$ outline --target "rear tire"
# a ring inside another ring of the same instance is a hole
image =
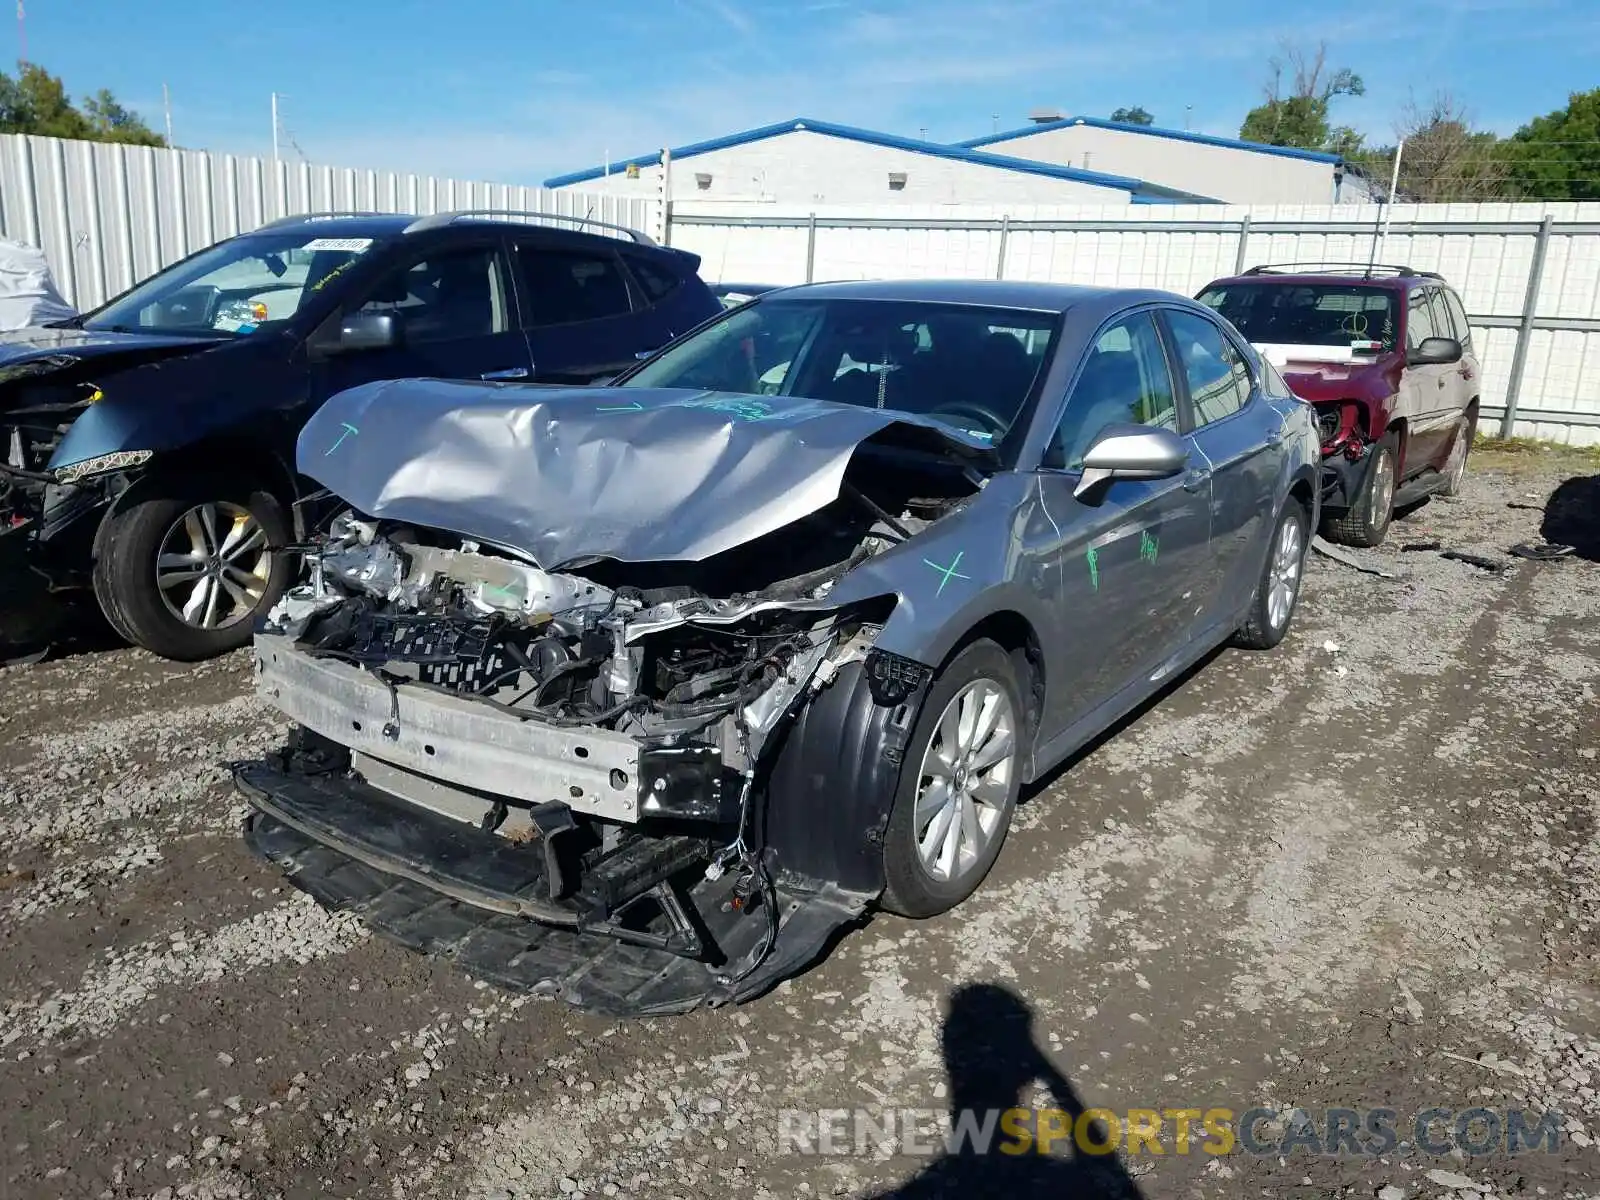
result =
[[[1309,549],[1309,517],[1305,509],[1297,500],[1290,498],[1286,503],[1272,536],[1262,573],[1246,622],[1234,635],[1233,644],[1245,649],[1271,649],[1281,642],[1290,628],[1303,584],[1305,560]]]
[[[284,507],[268,492],[214,478],[175,481],[108,517],[101,554],[94,567],[94,590],[109,623],[132,642],[168,659],[197,662],[245,645],[252,636],[255,620],[279,599],[292,579],[291,556],[282,549],[291,539]]]
[[[1350,546],[1368,548],[1377,546],[1384,540],[1393,517],[1399,465],[1399,440],[1391,433],[1373,449],[1375,460],[1368,469],[1361,493],[1344,514],[1324,518],[1321,533],[1331,541]]]
[[[1461,418],[1452,440],[1450,452],[1443,471],[1444,481],[1437,491],[1439,496],[1454,497],[1460,494],[1467,467],[1467,461],[1475,438],[1477,418],[1475,412],[1468,412]]]
[[[907,747],[883,846],[885,886],[882,907],[907,917],[924,918],[939,915],[963,901],[979,887],[998,856],[1009,828],[1020,787],[1023,739],[1028,735],[1028,721],[1013,659],[993,641],[979,640],[963,648],[946,666],[930,687]]]

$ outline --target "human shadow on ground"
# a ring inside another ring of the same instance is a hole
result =
[[[948,1076],[952,1125],[967,1111],[980,1125],[987,1113],[1031,1106],[1025,1097],[1031,1084],[1043,1084],[1051,1103],[1076,1125],[1085,1108],[1076,1091],[1034,1042],[1031,1007],[1008,988],[990,984],[967,985],[954,992],[942,1033],[943,1053]],[[977,1152],[969,1138],[899,1186],[877,1194],[874,1200],[922,1200],[935,1196],[1068,1200],[1139,1200],[1141,1193],[1115,1154],[1093,1156],[1074,1150],[1072,1157],[1059,1156],[1063,1144],[1056,1145],[1056,1155],[999,1153],[1002,1136],[998,1129],[987,1153]],[[1098,1145],[1107,1143],[1107,1129],[1095,1129],[1093,1139]]]

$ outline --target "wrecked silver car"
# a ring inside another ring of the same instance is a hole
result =
[[[281,752],[235,769],[252,806],[247,841],[319,900],[495,982],[612,1013],[659,1013],[748,999],[810,962],[839,928],[877,905],[922,918],[948,909],[975,891],[997,857],[1022,785],[1039,778],[1222,641],[1268,648],[1289,628],[1317,503],[1318,441],[1311,408],[1280,389],[1233,330],[1197,304],[1163,293],[978,282],[820,285],[783,290],[731,311],[602,388],[571,389],[417,380],[370,384],[334,396],[300,434],[298,467],[349,506],[308,553],[310,575],[268,614],[254,639],[259,689],[296,730]]]

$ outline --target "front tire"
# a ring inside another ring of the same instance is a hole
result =
[[[1286,503],[1273,534],[1266,561],[1246,622],[1234,636],[1233,645],[1249,649],[1270,649],[1279,644],[1288,632],[1300,594],[1304,575],[1304,565],[1309,545],[1309,517],[1300,503],[1291,498]]]
[[[908,744],[883,847],[885,885],[883,907],[914,919],[939,915],[963,901],[978,888],[998,857],[1012,818],[1020,786],[1023,741],[1029,727],[1013,658],[992,641],[978,640],[959,651],[931,686]]]
[[[1379,545],[1385,538],[1394,514],[1394,498],[1397,486],[1399,465],[1399,440],[1392,434],[1383,439],[1373,451],[1375,460],[1368,469],[1361,493],[1346,512],[1324,519],[1322,533],[1332,541],[1355,547],[1370,548]]]
[[[219,655],[249,642],[256,618],[279,599],[290,583],[292,564],[283,548],[290,540],[288,520],[281,504],[266,491],[203,478],[160,489],[110,516],[103,540],[104,551],[95,565],[95,592],[108,621],[132,642],[170,660],[195,661]]]

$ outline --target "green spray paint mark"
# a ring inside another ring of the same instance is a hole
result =
[[[964,551],[957,553],[951,563],[947,566],[943,566],[925,558],[923,560],[924,564],[943,575],[935,596],[941,595],[946,585],[952,578],[964,580],[970,580],[970,576],[958,573],[957,568],[961,562],[964,555]]]
[[[1140,556],[1141,560],[1154,564],[1157,559],[1159,547],[1158,539],[1151,536],[1147,531],[1141,532]]]
[[[1098,550],[1092,546],[1087,549],[1086,558],[1093,590],[1098,591],[1099,583],[1098,560]]]
[[[628,405],[620,406],[605,406],[597,407],[595,411],[600,412],[624,412],[643,411],[643,405],[636,401]]]
[[[347,423],[342,423],[343,429],[337,440],[333,443],[325,453],[325,456],[330,456],[348,437],[358,434],[357,426]]]

